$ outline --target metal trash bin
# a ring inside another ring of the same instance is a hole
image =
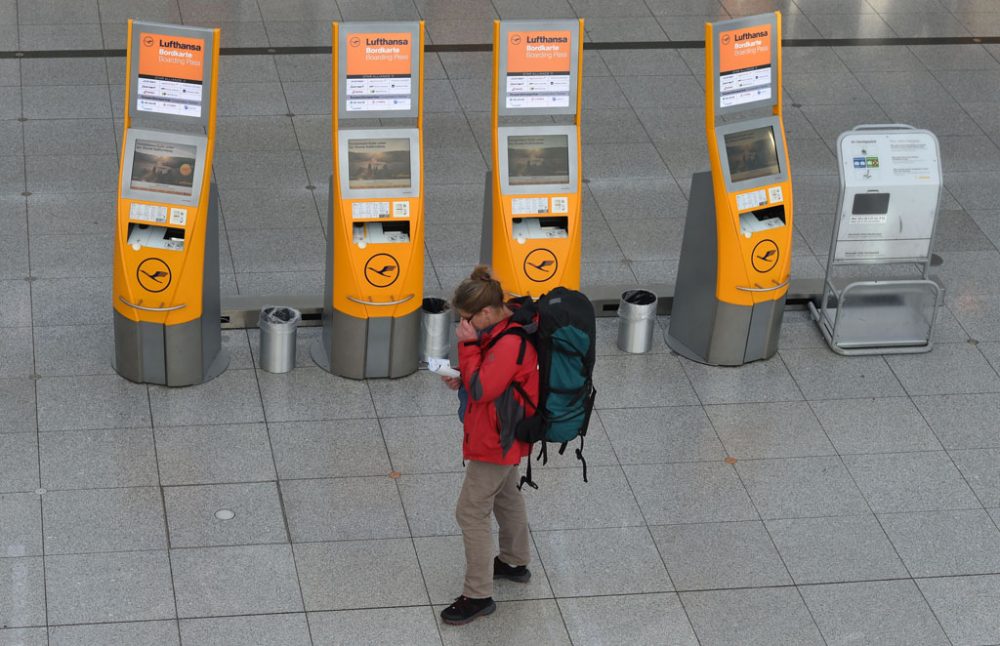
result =
[[[654,293],[643,290],[630,290],[623,293],[618,309],[619,325],[617,345],[619,349],[631,353],[647,353],[651,348],[657,308],[657,297]]]
[[[421,319],[420,350],[419,360],[426,363],[429,358],[445,358],[449,357],[451,342],[450,338],[453,319],[452,311],[448,302],[440,298],[424,298],[422,302]]]
[[[295,367],[297,327],[301,319],[301,315],[299,311],[293,308],[281,306],[266,306],[261,310],[258,325],[260,333],[260,368],[268,372],[275,373],[287,373]]]

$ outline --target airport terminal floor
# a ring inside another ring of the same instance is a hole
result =
[[[988,0],[0,0],[0,646],[313,646],[373,644],[507,644],[988,646],[1000,644],[1000,37],[1000,2]],[[945,175],[931,272],[945,286],[930,353],[844,356],[832,352],[806,309],[786,310],[775,357],[737,367],[710,367],[675,355],[663,340],[670,318],[659,317],[651,352],[632,355],[616,349],[617,318],[598,318],[597,401],[587,440],[588,484],[570,451],[534,468],[539,490],[525,490],[532,540],[531,583],[497,582],[497,611],[466,626],[445,626],[438,613],[462,592],[464,557],[454,509],[463,473],[456,397],[425,370],[400,379],[345,380],[316,367],[308,351],[322,328],[300,327],[297,367],[284,375],[260,370],[257,329],[222,332],[232,362],[221,377],[184,389],[132,383],[113,370],[112,264],[129,18],[222,28],[214,178],[220,195],[221,290],[225,296],[320,295],[324,288],[325,232],[331,158],[330,21],[423,19],[427,30],[424,133],[426,293],[448,295],[479,260],[484,177],[490,158],[490,91],[492,20],[584,17],[582,140],[583,206],[581,286],[637,286],[675,282],[692,173],[706,169],[703,23],[778,9],[783,16],[784,125],[795,193],[792,278],[824,277],[838,197],[837,136],[858,124],[905,123],[936,133]]]

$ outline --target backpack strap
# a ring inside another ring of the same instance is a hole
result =
[[[516,363],[520,366],[523,362],[526,350],[526,345],[530,334],[520,326],[513,326],[505,329],[490,340],[485,347],[483,351],[491,349],[502,337],[512,334],[521,338],[521,343]]]
[[[524,484],[528,484],[531,487],[537,490],[539,486],[532,480],[531,459],[531,455],[529,451],[527,467],[526,470],[526,474],[521,476],[519,483],[517,487],[520,492]]]
[[[578,459],[582,462],[583,479],[586,484],[588,482],[587,473],[587,464],[585,459],[582,453],[584,445],[584,440],[585,434],[580,434],[580,445],[575,452]]]
[[[523,387],[519,382],[513,381],[512,386],[531,407],[535,410],[535,414],[539,414],[538,407],[533,401]]]

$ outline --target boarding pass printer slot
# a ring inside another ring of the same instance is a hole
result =
[[[513,218],[512,235],[517,241],[522,243],[529,239],[543,239],[568,238],[568,217],[552,216],[548,217],[535,217]]]
[[[410,222],[368,222],[366,223],[354,223],[353,228],[353,242],[359,245],[388,243],[410,243]]]
[[[786,221],[785,215],[784,205],[777,205],[772,207],[762,208],[744,212],[739,215],[741,230],[744,236],[749,237],[755,233],[779,228],[784,226]]]
[[[136,250],[144,247],[179,251],[184,249],[185,230],[178,228],[134,223],[129,225],[127,244]]]

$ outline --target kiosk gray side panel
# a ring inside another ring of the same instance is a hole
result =
[[[390,377],[390,361],[393,321],[393,317],[369,317],[367,321],[367,337],[365,341],[366,351],[364,372],[366,377],[373,378]]]
[[[480,262],[490,266],[492,262],[492,235],[493,219],[492,182],[492,171],[485,172],[484,201],[481,238]]]
[[[418,367],[420,338],[420,323],[422,310],[418,309],[412,313],[398,318],[393,319],[389,373],[388,377],[395,378],[406,376],[416,371]]]
[[[683,236],[682,249],[667,340],[672,348],[687,356],[682,347],[703,359],[708,356],[710,343],[714,333],[716,310],[715,290],[717,269],[717,252],[714,196],[711,173],[706,171],[693,174],[690,197]]]
[[[145,383],[166,384],[166,376],[164,336],[162,325],[131,321],[115,310],[114,315],[115,354],[115,370],[123,377],[137,383]]]
[[[785,296],[779,299],[753,305],[746,345],[744,362],[748,362],[771,357],[778,350],[778,341],[785,304]]]
[[[216,184],[212,181],[210,188],[205,237],[205,255],[203,269],[203,286],[201,328],[202,360],[202,373],[207,379],[211,368],[221,350],[221,308],[220,285],[219,232],[218,192]]]
[[[329,342],[326,346],[330,364],[330,371],[334,374],[348,378],[359,379],[365,378],[366,355],[368,327],[368,319],[364,319],[353,317],[336,310],[329,310]],[[324,323],[324,333],[328,325]]]
[[[715,304],[714,317],[714,323],[710,332],[711,336],[705,357],[704,361],[712,365],[722,365],[737,366],[743,364],[746,351],[748,330],[751,324],[753,308],[714,300]]]
[[[329,179],[328,190],[328,206],[326,236],[326,248],[322,321],[322,336],[320,342],[322,346],[322,361],[318,360],[316,351],[313,352],[314,358],[320,366],[329,371],[332,370],[333,311],[332,306],[333,272],[333,205],[334,201],[333,186],[333,175],[331,174]]]
[[[166,360],[166,385],[173,387],[198,384],[204,381],[202,369],[204,359],[202,344],[202,318],[182,324],[167,326],[159,326],[163,331],[163,336]]]
[[[168,377],[165,335],[165,326],[153,323],[138,322],[141,349],[140,350],[140,360],[142,364],[142,381],[149,383],[164,384],[169,384]]]
[[[115,309],[113,321],[115,349],[114,364],[116,372],[129,381],[142,382],[141,367],[141,348],[139,324],[124,317]]]

